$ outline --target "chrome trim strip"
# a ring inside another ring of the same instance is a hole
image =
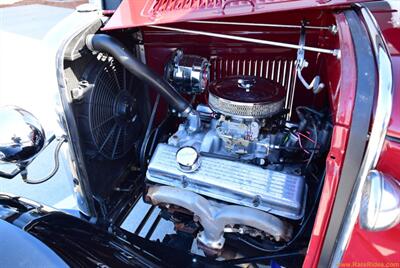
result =
[[[155,26],[153,25],[148,27],[156,29],[186,33],[190,34],[207,36],[225,39],[235,40],[240,41],[259,44],[288,48],[295,49],[299,49],[301,46],[294,44],[264,40],[252,38],[236,36],[223,34],[214,33],[202,31],[184,29],[171,27],[159,26]],[[340,49],[325,49],[307,46],[302,46],[303,50],[310,51],[329,54],[336,56],[340,55]]]
[[[379,28],[373,16],[367,8],[361,6],[360,11],[370,35],[376,59],[378,71],[379,80],[378,95],[375,116],[368,144],[361,167],[358,174],[358,178],[354,186],[348,207],[346,209],[344,220],[342,224],[340,233],[331,258],[330,267],[337,267],[340,263],[351,237],[352,232],[359,214],[361,202],[362,189],[369,171],[375,167],[378,161],[383,145],[387,131],[392,109],[393,91],[392,81],[393,77],[390,56],[386,45]]]

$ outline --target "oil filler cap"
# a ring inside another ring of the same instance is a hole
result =
[[[195,148],[188,146],[179,149],[176,154],[176,161],[180,170],[183,172],[187,172],[188,173],[196,171],[200,166],[200,158],[198,153]]]

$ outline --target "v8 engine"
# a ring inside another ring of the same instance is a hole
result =
[[[200,126],[194,130],[190,126],[191,122],[187,121],[180,124],[176,132],[171,135],[166,143],[158,144],[149,163],[146,177],[148,187],[146,200],[163,208],[178,228],[191,229],[197,236],[198,245],[209,255],[219,254],[225,243],[224,233],[233,233],[275,241],[289,241],[294,233],[291,222],[303,219],[307,194],[306,171],[313,159],[325,149],[329,138],[329,126],[323,119],[323,114],[307,107],[298,107],[296,111],[300,121],[297,125],[287,120],[285,107],[286,91],[279,83],[267,79],[253,76],[231,76],[210,82],[192,80],[201,79],[208,80],[209,71],[203,59],[194,60],[194,56],[190,56],[190,61],[180,54],[181,61],[174,59],[166,69],[175,74],[182,68],[181,63],[199,63],[199,66],[185,66],[185,75],[180,75],[179,80],[173,75],[167,75],[172,84],[177,83],[181,85],[207,85],[207,101],[198,103],[196,110],[201,119]],[[182,90],[188,95],[202,94],[201,87],[197,86],[192,91],[190,86]]]

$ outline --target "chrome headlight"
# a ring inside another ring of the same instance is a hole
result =
[[[362,228],[371,231],[379,231],[388,229],[396,225],[400,222],[400,187],[399,182],[392,177],[375,170],[370,170],[363,188],[359,221]]]
[[[11,106],[0,107],[0,162],[13,163],[20,163],[29,160],[38,154],[42,149],[45,143],[45,133],[39,121],[30,113],[20,108]]]

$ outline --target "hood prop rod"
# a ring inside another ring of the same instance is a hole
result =
[[[178,28],[162,26],[157,26],[153,25],[148,27],[156,29],[186,33],[190,34],[207,36],[225,39],[241,41],[251,43],[281,47],[293,49],[302,49],[306,51],[309,51],[321,53],[330,54],[336,57],[340,56],[340,49],[326,49],[308,46],[302,46],[300,45],[274,41],[258,39],[231,35],[215,33],[202,31]]]

